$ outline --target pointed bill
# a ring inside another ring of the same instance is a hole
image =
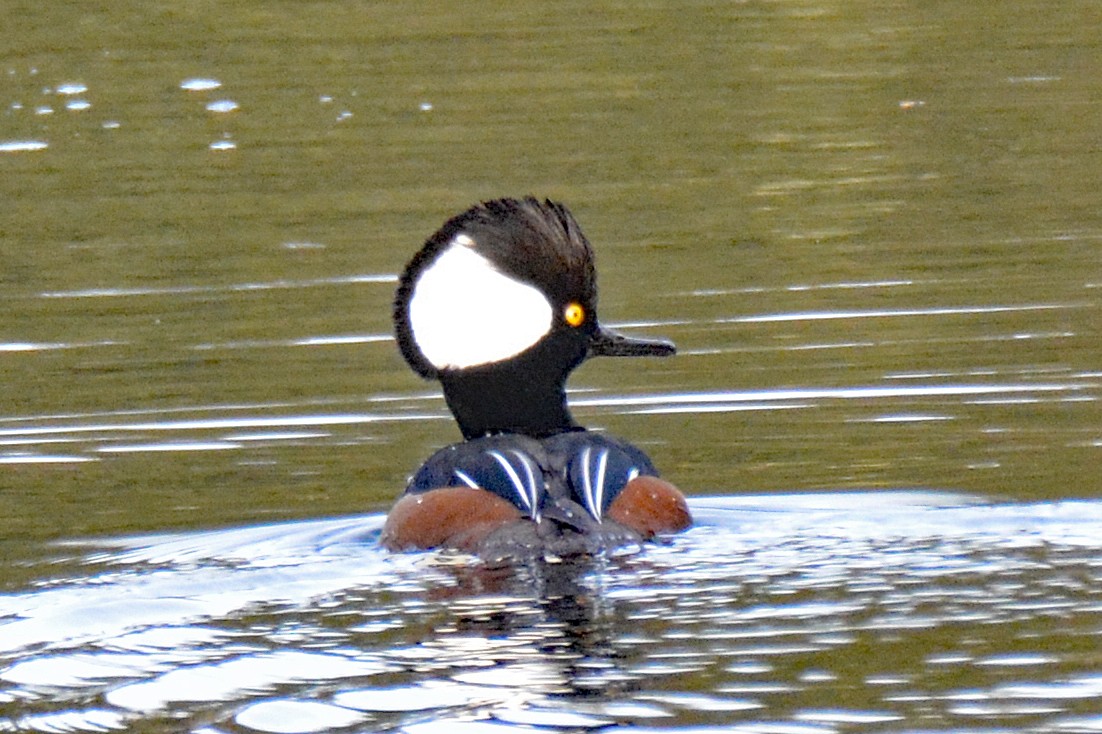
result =
[[[669,356],[675,354],[676,348],[673,343],[665,340],[657,340],[628,337],[600,325],[591,338],[587,356],[617,356],[621,357],[642,356]]]

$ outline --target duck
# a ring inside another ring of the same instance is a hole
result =
[[[596,273],[593,249],[570,210],[560,202],[529,197],[486,200],[447,220],[410,260],[400,276],[393,307],[396,344],[408,366],[424,379],[438,381],[463,439],[432,454],[413,475],[387,515],[379,538],[382,546],[391,551],[449,549],[496,560],[525,557],[585,556],[642,544],[688,529],[693,522],[684,493],[657,472],[647,453],[626,441],[579,425],[569,409],[565,385],[573,369],[592,357],[669,357],[677,351],[670,341],[626,336],[598,322]]]

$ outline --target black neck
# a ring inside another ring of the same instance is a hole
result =
[[[571,416],[567,406],[563,382],[534,379],[523,370],[502,370],[498,368],[486,371],[472,370],[442,375],[441,379],[447,403],[456,420],[465,440],[496,433],[518,433],[539,438],[579,428]]]

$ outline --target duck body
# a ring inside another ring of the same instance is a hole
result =
[[[518,556],[586,554],[633,544],[692,525],[683,494],[660,477],[645,452],[625,441],[582,428],[573,419],[566,401],[565,384],[570,372],[590,356],[667,356],[675,351],[669,342],[628,338],[602,327],[597,320],[595,272],[591,247],[568,209],[554,202],[525,198],[488,201],[448,221],[413,258],[400,278],[394,312],[398,344],[408,364],[425,378],[438,380],[465,441],[442,448],[420,467],[389,514],[380,541],[392,551],[449,547],[496,559]]]

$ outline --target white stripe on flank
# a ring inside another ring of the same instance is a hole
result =
[[[602,449],[598,457],[595,473],[592,466],[592,447],[586,446],[581,455],[583,467],[583,492],[585,501],[591,515],[600,522],[602,518],[603,500],[605,489],[607,464],[609,456],[609,449]]]
[[[605,489],[606,471],[609,454],[609,449],[602,449],[598,459],[597,480],[597,493],[594,504],[596,519],[601,520]]]
[[[586,446],[583,451],[581,456],[583,464],[583,492],[585,501],[591,515],[600,520],[599,510],[595,509],[593,490],[589,468],[591,453],[591,446]]]
[[[539,519],[539,489],[531,461],[528,456],[517,450],[509,451],[520,461],[524,468],[526,476],[528,491],[531,498],[530,506],[532,510],[532,515],[533,519]]]
[[[480,488],[478,484],[467,474],[460,470],[456,469],[454,472],[455,476],[457,477],[468,486],[472,488]]]
[[[529,511],[530,516],[535,520],[539,519],[538,490],[535,480],[534,473],[527,457],[519,451],[511,450],[510,453],[516,457],[524,468],[528,484],[524,483],[508,458],[498,451],[491,451],[487,452],[504,470],[512,483],[515,491],[524,505]]]

